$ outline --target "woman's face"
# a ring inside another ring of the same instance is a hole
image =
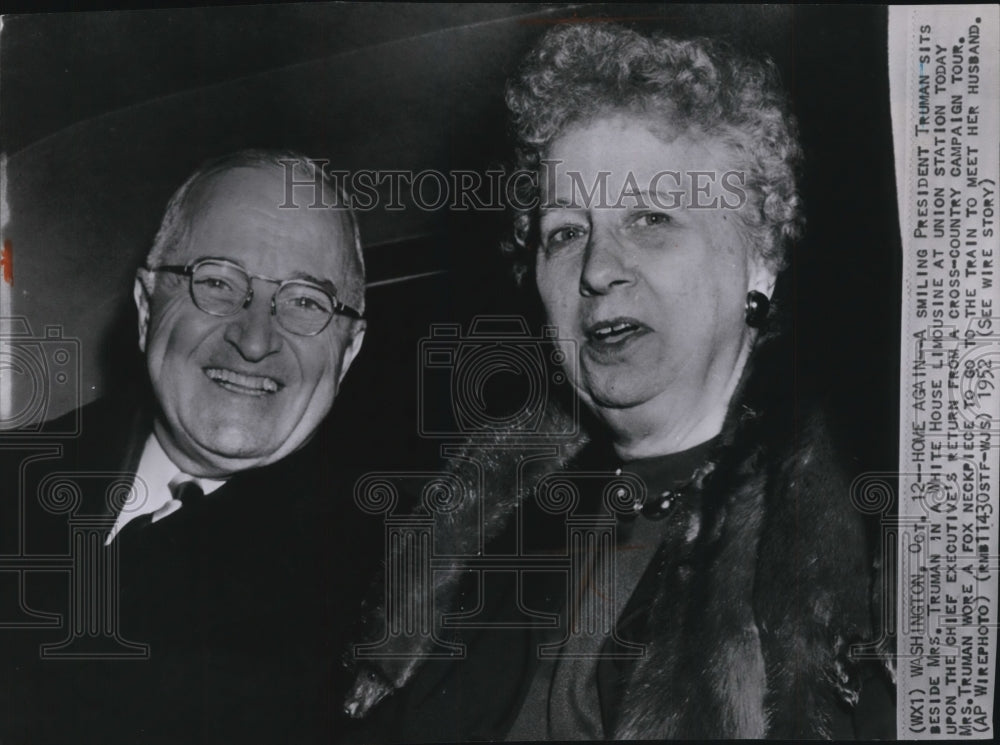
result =
[[[541,179],[540,246],[537,256],[537,285],[551,324],[557,325],[563,350],[579,362],[566,367],[584,401],[613,425],[653,430],[668,425],[677,433],[699,429],[706,417],[723,416],[753,337],[744,320],[747,291],[757,289],[771,295],[773,276],[746,245],[737,211],[744,201],[722,179],[730,168],[728,153],[720,143],[683,134],[667,138],[653,134],[640,117],[610,116],[566,129],[545,153],[547,165]]]

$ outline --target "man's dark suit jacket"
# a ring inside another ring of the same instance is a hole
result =
[[[27,451],[9,447],[16,437],[5,434],[0,505],[0,623],[25,614],[19,607],[17,573],[3,570],[3,556],[18,552],[38,568],[20,576],[25,601],[32,611],[60,614],[60,626],[30,629],[0,628],[0,743],[62,743],[330,742],[347,723],[339,712],[346,683],[338,659],[381,552],[382,525],[354,508],[343,440],[319,433],[306,447],[273,466],[237,474],[195,508],[185,508],[119,541],[119,633],[124,641],[149,644],[149,659],[40,659],[40,645],[67,639],[73,622],[68,615],[73,574],[67,570],[71,515],[105,515],[106,524],[114,524],[105,493],[115,474],[133,474],[150,428],[151,416],[129,396],[83,408],[81,436],[36,442],[37,446],[61,445],[60,457],[26,462]],[[71,514],[52,514],[52,507],[67,504],[53,490],[52,474],[63,474],[80,486],[80,502]]]

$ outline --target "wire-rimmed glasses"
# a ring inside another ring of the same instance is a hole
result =
[[[251,305],[254,295],[251,279],[256,279],[279,285],[271,298],[271,312],[283,328],[296,335],[313,336],[322,332],[336,313],[359,319],[364,317],[359,311],[339,301],[332,292],[313,281],[304,279],[289,279],[283,280],[251,273],[233,261],[217,258],[199,258],[186,265],[164,265],[148,268],[148,271],[173,273],[188,277],[190,294],[196,307],[210,315],[222,317],[233,315]]]

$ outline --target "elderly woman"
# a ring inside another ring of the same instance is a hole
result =
[[[368,736],[388,740],[821,737],[849,736],[863,678],[851,647],[872,637],[870,563],[861,516],[854,508],[820,418],[795,394],[778,278],[803,222],[795,175],[800,155],[795,126],[771,65],[752,62],[708,41],[645,36],[618,26],[589,24],[555,28],[530,52],[507,94],[521,167],[538,174],[531,209],[518,214],[512,249],[523,277],[533,277],[549,323],[556,326],[566,373],[588,413],[580,436],[542,474],[526,471],[522,493],[503,501],[476,494],[442,525],[460,553],[484,508],[487,538],[502,535],[517,514],[529,517],[534,493],[551,470],[636,474],[644,485],[619,512],[615,562],[592,551],[587,557],[592,575],[613,571],[611,599],[589,579],[569,592],[531,591],[520,585],[484,611],[495,627],[458,636],[465,646],[463,661],[415,660],[427,646],[364,667],[348,710],[360,716],[391,691],[376,717],[390,724]],[[436,609],[451,612],[472,607],[458,568],[437,578]],[[510,607],[559,613],[560,629],[512,633]],[[615,628],[588,634],[566,634],[587,625],[585,614],[597,596],[610,605]],[[487,490],[515,465],[487,458]],[[554,404],[546,415],[552,430],[565,431]]]

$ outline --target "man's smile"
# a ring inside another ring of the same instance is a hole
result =
[[[208,367],[202,369],[208,378],[221,387],[231,392],[251,396],[262,396],[276,393],[284,387],[283,383],[270,377],[240,373],[226,368]]]

